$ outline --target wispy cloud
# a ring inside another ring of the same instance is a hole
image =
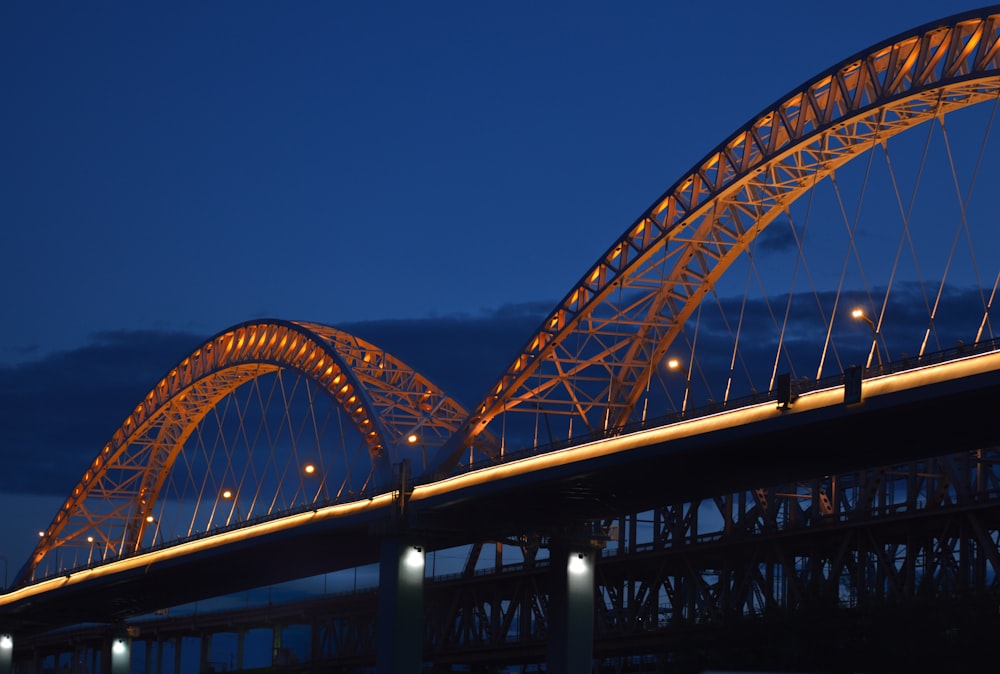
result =
[[[0,454],[6,469],[0,473],[0,490],[44,494],[66,494],[133,407],[168,370],[212,336],[185,332],[116,331],[97,334],[83,347],[12,366],[0,366],[0,426],[4,431]],[[407,320],[376,320],[336,326],[382,347],[430,379],[468,409],[475,405],[534,333],[553,304],[540,302],[505,306],[478,314]],[[916,285],[897,289],[889,309],[892,329],[885,332],[891,358],[915,354],[927,325],[924,294]],[[744,357],[751,368],[771,369],[777,332],[774,315],[780,323],[787,296],[765,302],[759,299],[746,304],[743,331]],[[818,352],[827,334],[819,310],[829,317],[834,305],[834,296],[825,292],[817,297],[796,294],[785,338],[792,354]],[[953,346],[958,338],[971,343],[984,308],[978,290],[953,290],[942,304],[945,308],[927,350]],[[727,327],[716,308],[704,307],[697,360],[707,379],[726,380],[732,349],[731,324]],[[844,354],[845,364],[854,364],[870,342],[866,331],[850,324],[844,326],[858,353]],[[867,303],[867,296],[855,293],[840,299],[843,312],[852,303]],[[736,315],[740,300],[723,300],[727,314]],[[908,334],[909,343],[893,337]],[[960,323],[965,327],[958,331],[951,326]]]
[[[0,366],[0,426],[5,432],[0,452],[6,468],[0,472],[0,491],[66,495],[91,461],[134,407],[171,368],[212,336],[182,332],[116,331],[96,334],[86,346],[12,366]],[[551,303],[508,305],[481,314],[410,320],[386,320],[337,325],[342,329],[382,347],[430,379],[466,407],[474,405],[540,323]]]

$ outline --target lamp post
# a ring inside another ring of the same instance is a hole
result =
[[[686,379],[681,409],[681,415],[687,414],[686,413],[690,391],[690,382],[693,363],[693,352],[687,366],[686,373]],[[667,371],[674,372],[678,372],[682,371],[682,361],[677,357],[669,357],[666,361]]]
[[[222,498],[227,501],[232,500],[233,504],[230,510],[230,514],[226,519],[226,526],[230,525],[233,513],[235,514],[237,523],[242,522],[242,515],[241,515],[236,494],[231,489],[224,489],[221,494]]]
[[[868,324],[871,330],[872,336],[872,344],[877,360],[879,370],[881,370],[883,365],[881,357],[881,352],[878,345],[877,336],[877,329],[875,324],[871,318],[867,316],[861,308],[854,308],[851,314],[853,318],[862,320]]]
[[[420,437],[415,433],[410,433],[407,437],[408,444],[415,445],[419,440],[421,451],[423,464],[423,468],[426,469],[427,465],[427,457],[426,448]]]

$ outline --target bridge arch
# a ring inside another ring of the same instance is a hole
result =
[[[128,555],[139,550],[166,478],[197,425],[222,398],[254,379],[279,370],[292,370],[305,377],[331,396],[362,438],[370,459],[370,470],[365,482],[366,490],[386,489],[390,483],[392,467],[416,436],[424,448],[436,449],[458,428],[468,413],[422,375],[375,345],[335,328],[321,324],[263,319],[239,324],[212,337],[168,372],[138,404],[92,461],[41,537],[18,580],[30,579],[46,555],[63,546],[91,546],[103,551],[102,558]]]
[[[641,214],[568,292],[473,411],[469,419],[434,459],[434,470],[451,468],[495,419],[517,411],[569,420],[570,436],[575,420],[577,433],[604,431],[633,420],[636,404],[653,373],[703,299],[729,267],[787,206],[867,149],[913,127],[982,101],[996,101],[1000,93],[1000,5],[931,23],[882,42],[835,65],[779,99],[718,145]]]

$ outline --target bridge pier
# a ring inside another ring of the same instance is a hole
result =
[[[552,672],[591,672],[593,659],[593,630],[595,606],[595,551],[592,545],[555,540],[550,548],[552,582],[549,609],[547,644],[547,669]]]
[[[13,663],[13,635],[9,633],[0,633],[0,674],[11,674]]]
[[[378,614],[376,637],[376,674],[406,674],[420,671],[423,658],[423,593],[425,562],[424,547],[409,537],[398,535],[387,535],[382,539],[379,578]]]
[[[111,639],[110,650],[110,674],[130,674],[131,666],[131,640],[127,634],[117,634]]]

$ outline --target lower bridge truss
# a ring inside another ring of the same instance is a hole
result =
[[[655,671],[694,672],[707,668],[790,668],[834,671],[861,665],[867,671],[943,671],[986,654],[1000,621],[1000,452],[993,448],[727,494],[638,513],[615,515],[592,525],[593,544],[602,548],[596,569],[595,662],[601,672]],[[463,571],[430,579],[425,591],[425,657],[434,671],[544,670],[549,577],[547,535],[530,534],[518,541],[472,545]],[[248,633],[268,632],[274,645],[270,666],[276,671],[367,671],[375,662],[376,592],[365,590],[286,604],[193,616],[145,618],[131,626],[137,657],[161,663],[166,648],[179,668],[181,639],[199,638],[203,672],[210,668],[208,643],[224,634],[236,635],[237,650],[222,669],[247,672],[242,646]],[[15,671],[91,671],[81,653],[101,648],[102,628],[30,637],[18,642]],[[293,654],[281,647],[283,631],[296,627],[308,633],[308,646]],[[172,671],[151,663],[146,671]]]

